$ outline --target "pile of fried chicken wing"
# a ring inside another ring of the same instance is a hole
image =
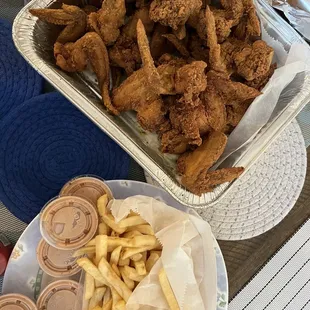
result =
[[[136,110],[138,123],[146,130],[158,134],[162,152],[180,155],[177,164],[177,170],[181,177],[181,183],[191,192],[198,195],[212,191],[217,185],[234,180],[245,170],[240,166],[215,170],[210,169],[222,154],[227,142],[227,137],[238,124],[253,100],[257,97],[272,75],[276,67],[272,62],[274,50],[261,40],[260,23],[252,0],[222,0],[214,5],[203,0],[105,0],[95,5],[78,6],[64,4],[58,9],[30,9],[31,14],[46,22],[63,26],[54,46],[55,63],[63,70],[69,72],[81,72],[90,64],[97,77],[104,104],[110,113],[117,115],[125,111]],[[110,74],[112,74],[112,85],[110,85]]]

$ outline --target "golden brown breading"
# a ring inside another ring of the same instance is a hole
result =
[[[139,18],[142,22],[145,28],[146,33],[149,34],[153,31],[154,26],[154,22],[150,19],[149,14],[149,8],[147,7],[143,7],[135,12],[134,15],[129,18],[129,20],[123,28],[122,30],[122,34],[132,39],[136,39],[137,35],[137,30],[136,32],[137,24]]]
[[[161,150],[163,153],[178,154],[182,154],[187,150],[189,139],[185,137],[182,133],[175,129],[173,129],[163,133],[160,140],[161,142]]]
[[[68,43],[64,45],[58,42],[55,43],[54,50],[54,55],[56,60],[56,64],[64,70],[70,72],[78,72],[82,71],[86,68],[88,61],[89,61],[97,77],[99,85],[102,95],[103,101],[108,110],[114,114],[118,114],[118,111],[112,106],[109,94],[110,71],[108,53],[106,48],[102,40],[99,35],[93,32],[87,33],[80,39],[74,43]]]
[[[123,68],[128,76],[132,74],[137,68],[137,64],[141,63],[141,59],[139,49],[137,43],[132,39],[122,34],[117,40],[115,44],[109,49],[109,55],[112,65],[117,66]]]
[[[245,84],[249,86],[259,90],[260,91],[263,89],[270,79],[274,72],[277,67],[277,64],[275,63],[271,65],[269,71],[264,75],[262,75],[256,78],[251,81],[246,81]]]
[[[92,5],[87,5],[83,7],[82,10],[88,15],[91,13],[99,11],[98,10],[98,8]]]
[[[61,32],[57,38],[57,42],[64,44],[70,42],[74,42],[84,35],[86,31],[87,25],[87,15],[83,10],[76,6],[63,4],[61,9],[30,9],[29,12],[33,15],[37,17],[41,20],[57,25],[62,25],[66,26]]]
[[[207,63],[208,65],[209,57],[209,49],[205,46],[204,45],[202,41],[199,37],[199,36],[195,34],[190,36],[188,45],[189,49],[191,55],[194,59],[203,61]]]
[[[227,73],[226,68],[221,58],[221,50],[220,46],[217,41],[215,22],[214,16],[209,7],[207,5],[205,14],[206,18],[206,29],[208,37],[207,38],[207,45],[210,49],[209,54],[209,61],[211,69],[212,69],[218,72]]]
[[[151,3],[150,10],[150,16],[153,21],[161,23],[162,25],[169,26],[175,30],[178,30],[179,26],[184,25],[187,21],[190,15],[194,14],[200,10],[202,4],[201,0],[195,0],[184,2],[184,0],[176,0],[172,1],[168,0],[155,0]]]
[[[264,75],[269,71],[274,52],[272,48],[267,45],[264,41],[261,40],[254,42],[252,46],[243,48],[240,52],[235,53],[234,60],[237,69],[237,73],[249,81]]]
[[[126,13],[125,0],[104,0],[101,8],[98,12],[88,15],[88,25],[91,29],[99,34],[106,45],[110,45],[114,43],[117,39],[120,34],[119,28],[124,24],[125,18]]]
[[[207,79],[208,85],[213,85],[221,97],[225,105],[233,105],[241,103],[247,100],[255,98],[261,94],[257,89],[250,87],[242,83],[232,81],[224,75],[219,74],[213,71],[209,71],[207,74]]]
[[[159,23],[155,25],[153,33],[151,40],[150,47],[152,56],[154,59],[158,59],[163,54],[172,52],[174,48],[168,43],[166,38],[162,36],[169,33],[169,28],[168,26],[164,26]]]
[[[210,132],[208,136],[199,147],[192,152],[180,156],[177,167],[179,172],[182,176],[182,180],[181,181],[184,186],[187,187],[194,184],[202,172],[206,172],[209,170],[222,154],[226,145],[227,141],[226,135],[220,132],[212,131],[214,132]]]
[[[223,132],[227,122],[226,117],[226,108],[224,103],[221,97],[218,93],[214,85],[211,84],[207,86],[206,90],[202,93],[200,97],[205,108],[206,114],[207,114],[209,126],[214,130],[217,131],[221,131]]]
[[[212,171],[206,173],[204,172],[201,173],[195,183],[188,186],[187,185],[187,189],[191,191],[193,193],[200,196],[204,193],[213,191],[216,186],[227,182],[230,182],[236,179],[244,172],[244,168],[240,167],[234,167],[230,168],[225,168]]]
[[[250,103],[246,101],[232,106],[228,106],[226,107],[227,115],[227,125],[229,125],[233,127],[236,127],[239,123],[247,110],[250,104]]]
[[[186,58],[190,57],[190,53],[187,50],[185,45],[173,34],[163,34],[165,35],[161,35],[174,45],[177,50],[180,54],[182,56]]]
[[[218,43],[221,43],[225,41],[228,37],[230,35],[232,26],[234,21],[231,19],[227,19],[227,12],[223,10],[216,9],[212,9],[212,12],[214,16],[215,22],[216,31],[217,39]]]
[[[191,104],[192,98],[194,94],[198,94],[206,89],[207,81],[205,71],[207,64],[202,61],[193,61],[192,63],[184,65],[176,71],[175,80],[175,88],[177,93],[182,94],[184,98],[184,102]]]

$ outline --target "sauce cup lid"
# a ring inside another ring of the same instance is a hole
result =
[[[54,282],[49,285],[43,290],[38,298],[37,302],[37,306],[38,310],[56,310],[54,309],[63,310],[75,310],[75,304],[77,300],[77,294],[79,285],[77,282],[70,280],[60,280],[55,282]]]
[[[110,201],[114,197],[111,190],[108,186],[103,180],[93,176],[80,176],[82,177],[77,177],[71,180],[65,184],[60,193],[60,196],[76,196],[81,197],[90,201],[96,208],[98,199],[106,193]]]
[[[32,300],[25,296],[20,294],[14,294],[8,294],[1,296],[0,297],[0,310],[37,310],[37,308],[35,304]]]
[[[79,272],[81,269],[76,262],[78,259],[73,257],[74,250],[62,250],[55,248],[50,245],[43,239],[39,243],[37,247],[37,259],[40,266],[43,271],[49,275],[53,277],[62,277],[71,276]]]
[[[64,197],[59,197],[47,203],[41,212],[40,219],[40,230],[43,237],[48,244],[58,249],[67,250],[78,249],[84,245],[93,238],[97,230],[98,224],[98,215],[92,204],[88,201],[80,197],[70,196],[62,196]]]

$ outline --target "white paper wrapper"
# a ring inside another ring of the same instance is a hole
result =
[[[214,169],[220,166],[231,166],[242,156],[242,152],[246,151],[246,146],[253,140],[258,132],[269,122],[278,116],[287,106],[291,100],[285,100],[297,94],[298,90],[294,84],[294,79],[298,78],[296,75],[310,70],[310,49],[303,45],[295,43],[291,47],[288,54],[285,50],[282,44],[278,41],[272,38],[269,34],[268,25],[262,25],[262,39],[275,50],[275,55],[273,61],[277,63],[278,67],[269,81],[262,91],[262,95],[255,99],[248,109],[240,122],[230,135],[224,152],[214,167]]]
[[[109,205],[117,222],[127,216],[131,210],[141,215],[141,217],[149,223],[153,229],[157,238],[163,246],[162,257],[154,266],[150,273],[139,285],[135,290],[127,303],[126,310],[144,310],[159,309],[168,310],[169,308],[161,289],[158,279],[159,270],[164,267],[177,300],[181,309],[210,310],[216,309],[217,285],[216,259],[213,244],[213,237],[209,224],[196,216],[182,212],[150,197],[142,196],[135,196],[122,200],[114,200]]]

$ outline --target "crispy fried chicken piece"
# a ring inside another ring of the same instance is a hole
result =
[[[214,85],[211,84],[207,86],[206,90],[202,93],[200,97],[205,108],[205,109],[208,119],[209,126],[214,130],[223,132],[227,122],[226,117],[226,108],[224,103],[221,97],[218,93]]]
[[[193,185],[187,187],[188,190],[197,195],[200,196],[204,193],[213,191],[216,186],[227,182],[230,182],[236,179],[244,172],[244,168],[242,167],[233,167],[231,168],[224,168],[213,171],[212,171],[205,173],[201,173],[196,181]]]
[[[205,46],[204,46],[202,41],[199,37],[199,36],[195,34],[190,36],[189,43],[188,47],[191,55],[194,59],[203,61],[207,63],[208,65],[209,57],[209,49]]]
[[[212,12],[214,16],[215,22],[216,31],[217,39],[218,43],[221,43],[225,41],[229,36],[231,32],[231,29],[233,25],[234,21],[231,19],[227,19],[227,12],[223,10],[216,9],[212,9]]]
[[[166,112],[164,108],[162,100],[160,96],[161,83],[160,78],[153,61],[150,51],[148,41],[144,27],[140,19],[137,24],[137,36],[139,48],[143,65],[143,67],[137,71],[136,71],[123,82],[120,86],[113,90],[113,104],[118,111],[136,110],[138,114],[137,118],[143,128],[152,131],[156,131],[161,124],[165,122],[164,116]]]
[[[271,65],[269,71],[264,75],[262,75],[256,78],[251,81],[246,81],[245,84],[249,86],[259,90],[260,91],[263,89],[270,79],[274,72],[277,67],[277,64],[275,63]]]
[[[92,5],[87,5],[83,7],[82,10],[88,15],[91,13],[97,12],[98,10],[98,8]]]
[[[214,86],[218,93],[221,97],[225,105],[233,105],[241,103],[247,100],[255,98],[261,94],[257,89],[250,87],[242,83],[232,81],[224,75],[219,74],[213,71],[209,71],[207,74],[207,80],[208,84]]]
[[[217,41],[215,22],[214,16],[209,7],[207,5],[205,14],[206,18],[206,22],[207,40],[207,45],[210,49],[209,54],[209,61],[211,69],[218,72],[227,73],[226,68],[221,58],[221,50],[220,46]]]
[[[106,45],[111,45],[116,41],[120,34],[119,28],[124,24],[125,18],[126,13],[125,0],[104,0],[101,9],[95,13],[91,13],[88,17],[88,25],[91,29],[99,34]]]
[[[74,43],[68,43],[64,45],[58,42],[55,43],[54,50],[54,55],[58,66],[65,71],[72,72],[78,72],[83,71],[86,67],[88,62],[90,63],[97,77],[99,85],[102,95],[103,101],[108,110],[114,114],[118,114],[118,111],[112,106],[109,94],[109,77],[110,73],[108,53],[106,48],[102,40],[99,35],[93,32],[87,33],[80,39]]]
[[[139,19],[141,20],[145,28],[146,33],[149,34],[153,31],[154,26],[154,22],[150,19],[149,14],[149,8],[147,7],[143,7],[135,12],[133,16],[130,17],[128,22],[127,23],[123,28],[122,33],[126,36],[132,39],[136,39],[137,35],[137,30],[136,32],[137,27],[137,23]]]
[[[246,101],[241,103],[233,105],[234,106],[228,106],[226,107],[227,115],[227,125],[229,125],[233,127],[236,127],[239,123],[247,110],[250,104],[250,102]]]
[[[202,145],[192,152],[185,153],[179,157],[177,164],[177,169],[181,176],[181,182],[185,187],[196,195],[200,195],[206,192],[212,191],[217,185],[234,180],[241,175],[244,170],[243,168],[226,168],[213,171],[208,171],[218,159],[223,152],[227,142],[227,138],[226,135],[220,132],[213,131],[209,133],[207,139],[203,141]]]
[[[128,76],[132,74],[137,68],[137,64],[141,63],[141,59],[139,49],[137,43],[132,39],[122,34],[123,35],[119,36],[116,42],[109,50],[109,55],[112,65],[117,66],[123,68]]]
[[[209,133],[208,137],[203,142],[197,149],[190,153],[187,153],[181,156],[180,157],[177,164],[177,168],[178,172],[182,175],[181,183],[186,187],[193,185],[199,176],[203,172],[207,172],[219,158],[222,154],[226,145],[227,141],[226,135],[220,132],[213,131]]]
[[[196,145],[200,145],[202,142],[201,136],[207,133],[210,129],[206,112],[203,106],[198,99],[195,106],[191,106],[186,103],[182,102],[178,102],[174,105],[169,108],[169,117],[173,128],[176,129],[184,135],[188,140],[187,144]]]
[[[241,51],[242,49],[246,47],[250,47],[249,43],[244,42],[232,37],[229,37],[225,42],[221,44],[221,57],[226,67],[228,72],[231,73],[235,70],[234,62],[234,58],[236,53]]]
[[[168,0],[155,0],[151,3],[150,10],[150,17],[153,21],[162,23],[162,25],[169,26],[176,31],[181,25],[185,25],[190,15],[194,14],[200,10],[202,4],[201,0],[194,0],[185,2],[184,0],[176,0],[172,1]]]
[[[245,41],[250,40],[254,40],[260,38],[261,35],[261,31],[260,22],[256,13],[256,11],[255,7],[251,7],[248,11],[241,19],[234,32],[234,36],[240,40],[244,40]]]
[[[173,34],[180,40],[182,40],[186,38],[186,29],[185,25],[180,25],[177,30],[174,30],[173,28]]]
[[[236,26],[240,21],[240,20],[244,13],[244,9],[245,10],[243,1],[239,0],[221,0],[220,2],[227,13],[226,13],[226,17],[229,19],[233,20],[233,26]]]
[[[181,133],[177,130],[176,129],[172,129],[163,133],[161,137],[161,150],[163,153],[178,154],[182,154],[186,151],[188,147],[189,139],[187,138]]]
[[[173,44],[180,54],[182,56],[186,58],[190,57],[190,53],[187,50],[186,46],[173,34],[165,34],[161,36],[165,37],[169,42],[171,42]]]
[[[61,9],[30,9],[29,12],[33,15],[46,22],[57,25],[62,25],[66,26],[61,32],[58,37],[56,41],[64,44],[68,42],[74,42],[84,35],[86,31],[87,23],[87,15],[83,10],[76,6],[63,4]]]
[[[185,65],[177,70],[175,77],[175,88],[177,93],[183,94],[183,98],[184,102],[191,104],[192,100],[194,94],[198,94],[202,92],[206,89],[207,83],[205,72],[207,65],[204,61],[194,61],[191,63]]]
[[[251,81],[258,77],[266,75],[270,68],[270,67],[274,52],[272,48],[267,45],[264,41],[260,40],[255,42],[254,42],[252,46],[243,48],[241,51],[236,53],[234,57],[234,62],[237,69],[237,73],[246,79],[246,80]]]
[[[157,23],[154,28],[153,34],[151,40],[150,47],[152,56],[154,59],[158,59],[161,56],[166,53],[169,53],[173,51],[173,47],[168,43],[166,38],[162,35],[170,33],[169,32],[169,28],[168,26],[164,26],[158,23]]]

